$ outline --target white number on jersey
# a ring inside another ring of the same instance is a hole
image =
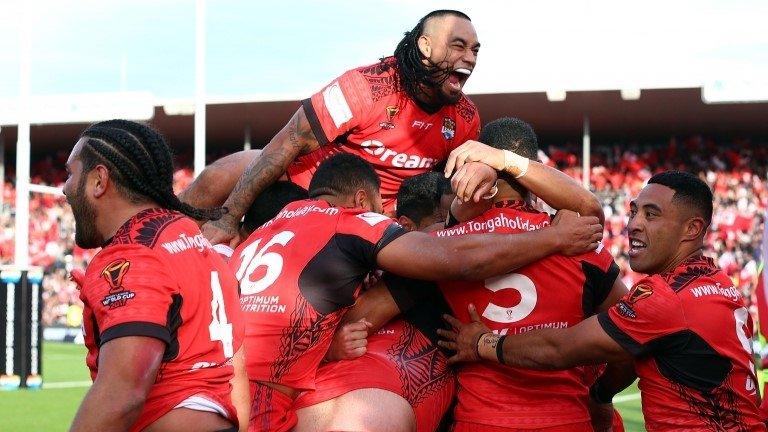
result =
[[[241,254],[242,262],[236,274],[236,278],[240,281],[240,285],[241,295],[249,295],[256,294],[263,291],[276,281],[280,275],[283,265],[283,258],[277,252],[272,252],[266,253],[267,249],[277,244],[286,246],[290,240],[294,238],[295,234],[289,231],[283,231],[276,235],[260,249],[259,248],[262,239],[257,240],[247,247],[242,250]],[[250,281],[250,276],[259,266],[267,266],[266,274],[261,278],[255,281]]]

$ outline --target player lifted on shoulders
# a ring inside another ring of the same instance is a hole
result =
[[[480,44],[470,18],[458,11],[439,10],[427,14],[399,43],[393,56],[384,58],[378,63],[347,71],[310,98],[305,100],[291,120],[261,151],[242,152],[223,159],[201,173],[201,181],[210,176],[216,178],[215,187],[195,196],[184,194],[184,200],[193,203],[220,203],[217,198],[229,195],[224,204],[230,211],[222,219],[203,225],[203,233],[214,243],[238,244],[237,222],[253,200],[263,189],[286,173],[289,180],[307,188],[318,164],[328,157],[341,152],[356,154],[372,164],[381,180],[384,212],[394,216],[395,197],[400,184],[405,178],[431,170],[434,165],[444,160],[453,148],[479,135],[480,122],[476,107],[461,91],[475,67]],[[231,173],[243,172],[238,181]]]
[[[66,164],[69,176],[63,189],[76,221],[76,243],[83,248],[102,248],[89,265],[81,282],[80,297],[84,304],[84,334],[88,352],[86,362],[94,382],[84,399],[71,427],[72,431],[236,431],[237,417],[230,396],[233,369],[230,359],[239,347],[243,331],[238,304],[237,282],[228,267],[202,235],[192,219],[216,219],[223,209],[200,209],[181,203],[172,192],[173,167],[170,150],[161,136],[146,126],[123,120],[113,120],[94,124],[86,129],[74,147]]]

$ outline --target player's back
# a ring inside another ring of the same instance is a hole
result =
[[[313,389],[316,370],[326,352],[335,329],[344,311],[354,303],[365,277],[375,266],[375,255],[390,239],[389,234],[403,231],[393,220],[380,214],[334,207],[322,200],[304,200],[290,203],[273,219],[253,232],[249,238],[236,249],[230,262],[240,283],[241,305],[246,324],[246,366],[250,380],[274,382],[296,389]]]
[[[485,324],[496,333],[515,335],[538,329],[571,327],[594,313],[596,307],[606,299],[618,274],[618,270],[607,251],[601,250],[574,257],[554,255],[510,273],[480,282],[440,282],[440,287],[452,309],[460,320],[468,321],[467,305],[471,303],[475,305]],[[586,405],[588,392],[581,369],[561,371],[535,371],[485,363],[463,365],[458,374],[459,385],[456,418],[459,422],[480,423],[511,428],[537,428],[582,423],[589,420]],[[487,232],[512,233],[539,229],[549,225],[549,215],[535,211],[519,202],[500,203],[480,217],[438,233],[442,236]]]
[[[752,321],[740,294],[729,277],[708,257],[698,256],[687,259],[671,272],[646,278],[637,283],[627,296],[607,313],[600,316],[601,325],[614,336],[619,336],[623,346],[635,355],[646,425],[649,431],[704,430],[741,431],[762,431],[766,429],[759,418],[757,384],[752,359],[751,340],[753,333]]]
[[[230,360],[242,341],[243,330],[238,305],[237,283],[231,271],[203,236],[195,222],[177,212],[155,208],[140,212],[122,226],[111,240],[97,255],[88,267],[84,288],[80,294],[85,304],[84,325],[89,352],[87,362],[94,378],[98,372],[98,348],[107,341],[122,336],[150,336],[166,341],[166,348],[156,381],[151,389],[137,425],[143,427],[191,396],[199,395],[232,413],[229,394],[233,369]]]

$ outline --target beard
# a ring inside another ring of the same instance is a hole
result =
[[[448,78],[454,69],[445,61],[434,63],[430,61],[428,68],[429,72],[423,83],[430,91],[432,99],[432,104],[437,106],[454,105],[461,99],[461,92],[454,94],[446,89]]]
[[[96,226],[96,212],[94,207],[85,197],[85,175],[78,185],[76,195],[67,199],[71,207],[75,221],[75,241],[76,245],[84,249],[90,249],[102,246],[102,240],[97,231]]]

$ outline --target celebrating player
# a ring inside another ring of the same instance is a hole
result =
[[[562,250],[574,253],[596,247],[603,232],[596,217],[586,217],[553,226],[539,231],[512,236],[489,234],[456,238],[439,238],[416,232],[405,233],[404,229],[392,219],[371,211],[382,210],[378,178],[372,167],[358,156],[343,153],[332,156],[321,164],[310,185],[310,200],[298,201],[287,206],[273,219],[255,231],[235,252],[232,260],[241,289],[241,308],[246,314],[245,358],[254,396],[250,426],[252,430],[288,430],[297,422],[291,405],[299,391],[313,388],[316,369],[326,352],[336,326],[347,308],[353,304],[365,276],[377,267],[412,277],[433,278],[475,279],[505,272],[522,264]],[[528,248],[527,244],[537,244],[538,248]]]
[[[405,178],[431,170],[432,166],[445,159],[452,149],[469,139],[475,139],[479,133],[480,121],[475,106],[462,94],[462,88],[474,69],[480,44],[470,19],[463,13],[451,10],[438,10],[427,14],[399,43],[392,57],[383,58],[379,63],[347,71],[310,98],[306,99],[290,121],[261,152],[253,151],[235,154],[213,165],[201,174],[201,182],[208,176],[218,179],[201,195],[185,194],[184,199],[194,203],[216,202],[215,197],[229,195],[224,205],[230,211],[220,219],[203,225],[203,233],[214,243],[239,243],[237,225],[246,208],[263,189],[287,172],[287,178],[306,189],[319,163],[331,155],[343,152],[356,154],[373,165],[381,180],[384,211],[393,216],[397,190]],[[244,172],[232,190],[233,172]],[[478,196],[489,190],[492,184],[486,184]]]
[[[670,171],[654,175],[632,203],[628,227],[630,264],[633,270],[648,275],[634,286],[626,296],[608,311],[565,330],[538,330],[519,335],[500,335],[492,333],[473,314],[471,323],[465,325],[449,317],[456,330],[444,334],[446,347],[458,350],[452,361],[476,361],[480,359],[525,368],[552,370],[569,368],[577,365],[629,359],[633,358],[639,379],[646,427],[649,431],[705,430],[710,431],[766,431],[765,426],[759,416],[757,386],[751,352],[752,322],[740,294],[726,274],[702,253],[706,231],[711,221],[713,195],[706,183],[690,173]],[[591,389],[592,396],[607,402],[622,388],[602,376]]]
[[[358,299],[354,307],[343,320],[350,323],[338,329],[326,359],[333,360],[320,366],[317,373],[315,390],[302,393],[295,403],[298,419],[297,432],[336,430],[409,431],[434,431],[451,403],[454,392],[454,376],[447,365],[447,357],[437,346],[437,337],[429,338],[434,332],[424,332],[423,327],[426,323],[441,325],[443,309],[435,305],[424,304],[418,314],[420,319],[408,321],[401,319],[393,320],[368,336],[371,324],[367,320],[384,324],[390,317],[380,319],[376,314],[385,310],[380,307],[380,296],[390,296],[386,290],[374,288]],[[453,197],[449,182],[439,172],[429,172],[406,179],[397,194],[397,221],[408,231],[418,230],[427,231],[438,225],[442,227]]]
[[[205,220],[220,217],[222,209],[198,209],[180,202],[172,192],[173,167],[170,150],[161,136],[146,126],[123,120],[113,120],[94,124],[85,130],[71,152],[66,167],[69,176],[63,189],[75,217],[77,245],[84,248],[102,248],[89,265],[82,282],[80,297],[84,304],[84,332],[88,353],[86,361],[95,382],[84,398],[72,425],[72,431],[131,431],[150,430],[177,431],[237,431],[237,416],[230,397],[233,370],[230,359],[239,347],[243,331],[238,304],[237,282],[225,263],[212,249],[191,218]]]
[[[515,334],[538,328],[572,326],[595,312],[616,302],[627,290],[618,279],[618,268],[605,249],[574,257],[552,255],[510,273],[473,283],[443,281],[436,285],[392,276],[384,280],[399,309],[406,317],[413,316],[412,307],[425,301],[420,297],[431,292],[429,303],[435,303],[434,297],[443,296],[451,309],[458,313],[465,311],[468,304],[475,303],[482,309],[484,322],[497,332]],[[578,370],[544,374],[505,367],[481,364],[460,368],[454,431],[489,430],[593,431],[588,410],[588,390]],[[508,169],[500,175],[493,208],[472,220],[435,233],[442,238],[458,238],[473,232],[515,233],[547,227],[550,219],[548,215],[534,210],[529,206],[530,196],[526,184],[556,207],[582,208],[581,202],[597,202],[596,198],[564,174],[528,159],[536,159],[538,150],[537,139],[531,127],[520,120],[504,118],[490,123],[483,128],[481,139],[491,146],[474,142],[459,147],[449,159],[447,169],[463,166],[464,160],[457,160],[457,156],[465,152],[498,154],[502,163],[496,168],[505,171],[505,153],[515,151],[508,159]],[[543,176],[541,171],[552,171],[557,175]],[[477,161],[488,162],[488,158],[478,157]]]

